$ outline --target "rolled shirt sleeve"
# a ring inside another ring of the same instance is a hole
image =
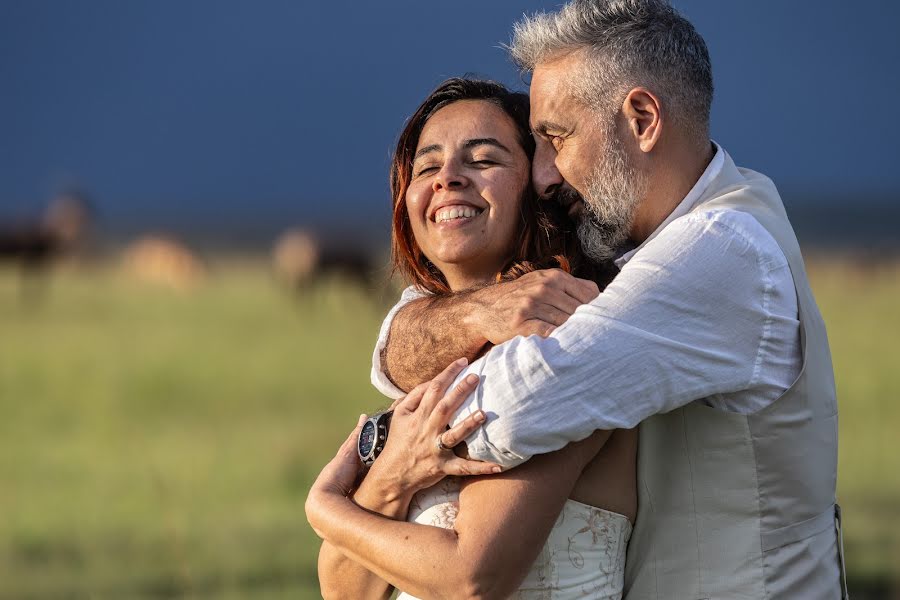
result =
[[[582,306],[548,337],[518,337],[495,347],[460,374],[477,373],[483,381],[455,416],[455,423],[480,408],[489,416],[485,425],[466,440],[471,457],[496,462],[509,469],[534,455],[554,451],[599,429],[632,428],[651,415],[670,411],[695,400],[738,393],[769,402],[780,396],[779,384],[767,385],[765,355],[798,350],[780,332],[794,331],[788,338],[799,336],[794,286],[783,254],[769,234],[752,216],[734,210],[709,213],[691,213],[672,222],[628,261],[614,281],[592,302]],[[781,315],[772,309],[784,305]],[[784,328],[772,327],[780,321]]]

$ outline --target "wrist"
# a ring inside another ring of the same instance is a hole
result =
[[[490,341],[487,336],[487,324],[489,320],[486,316],[487,304],[481,297],[486,288],[459,295],[460,301],[455,319],[465,333],[465,339],[469,341],[467,345],[473,357]]]
[[[394,468],[386,461],[376,460],[370,469],[354,497],[355,502],[366,508],[379,511],[394,506],[401,506],[405,509],[418,489],[410,485],[403,476],[405,469]]]

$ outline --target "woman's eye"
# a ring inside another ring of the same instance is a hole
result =
[[[425,175],[438,170],[438,166],[424,166],[426,167],[421,167],[415,172],[415,176],[420,176]]]

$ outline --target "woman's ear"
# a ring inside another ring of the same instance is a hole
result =
[[[622,106],[622,112],[627,124],[629,132],[642,152],[649,153],[655,146],[658,141],[662,131],[663,124],[661,104],[657,96],[647,89],[642,87],[638,87],[631,90],[626,96]]]

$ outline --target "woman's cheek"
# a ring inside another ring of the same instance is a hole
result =
[[[425,219],[425,214],[427,206],[427,196],[419,186],[408,188],[406,199],[406,206],[409,217],[414,226],[423,224]]]

